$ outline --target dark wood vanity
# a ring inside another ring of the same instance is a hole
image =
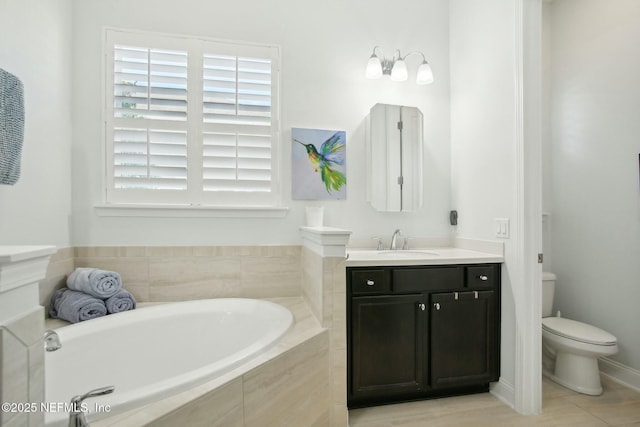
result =
[[[499,263],[415,266],[347,267],[347,400],[349,408],[488,391],[490,382],[498,380],[500,361],[500,297],[501,283]]]

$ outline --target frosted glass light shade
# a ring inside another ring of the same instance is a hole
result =
[[[404,81],[408,79],[408,74],[406,64],[404,60],[398,58],[394,64],[391,73],[391,80],[396,81]]]
[[[366,71],[366,78],[371,79],[377,79],[383,76],[382,66],[380,60],[374,53],[370,58],[367,64]]]
[[[434,79],[433,73],[431,68],[429,64],[425,61],[419,66],[417,73],[416,83],[420,85],[424,85],[433,83]]]

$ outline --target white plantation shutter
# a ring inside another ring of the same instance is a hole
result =
[[[107,173],[106,201],[118,203],[177,203],[197,205],[227,205],[274,206],[278,203],[277,162],[277,85],[278,49],[273,47],[235,44],[166,36],[153,36],[116,30],[107,30]]]
[[[203,118],[205,130],[203,141],[203,190],[208,191],[227,191],[270,192],[272,151],[271,133],[272,89],[271,61],[267,59],[205,53],[203,63]]]
[[[114,155],[114,182],[116,188],[161,189],[187,190],[187,149],[186,132],[135,128],[115,128],[114,133],[113,151]]]
[[[245,135],[237,134],[205,133],[204,137],[203,158],[203,190],[208,191],[247,191],[266,192],[270,190],[271,170],[271,135]]]
[[[114,57],[114,116],[131,119],[144,118],[156,120],[170,120],[185,121],[187,117],[187,51],[172,51],[139,47],[115,45],[113,49]]]

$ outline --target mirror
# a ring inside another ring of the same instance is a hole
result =
[[[423,115],[417,107],[400,106],[384,104],[377,104],[372,107],[368,116],[366,125],[367,135],[366,141],[367,171],[367,199],[375,210],[387,212],[414,211],[420,208],[422,204],[422,155]]]

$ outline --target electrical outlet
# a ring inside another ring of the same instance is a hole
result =
[[[497,218],[493,221],[495,221],[495,234],[497,238],[508,239],[509,237],[509,219],[507,218]]]

